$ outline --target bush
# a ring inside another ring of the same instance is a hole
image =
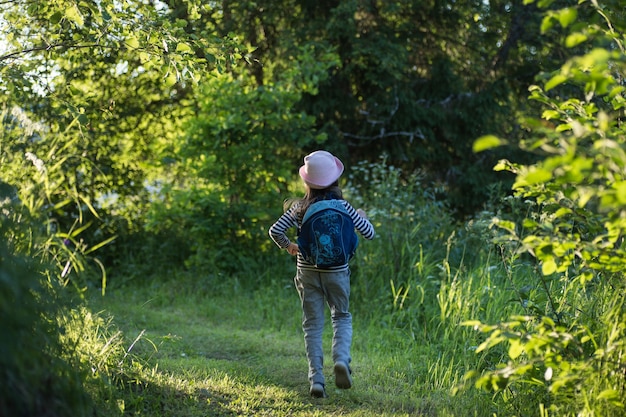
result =
[[[570,48],[586,41],[586,51],[570,59],[558,70],[543,77],[543,86],[530,86],[531,98],[544,105],[543,120],[526,119],[530,138],[522,145],[528,150],[542,153],[542,159],[531,165],[521,165],[502,160],[496,168],[513,172],[517,177],[513,186],[519,206],[528,206],[523,216],[502,216],[493,222],[503,233],[495,242],[499,244],[509,265],[518,264],[521,254],[529,254],[536,260],[537,274],[519,294],[523,313],[495,324],[472,321],[466,323],[483,332],[486,338],[476,351],[481,353],[495,348],[505,353],[501,362],[492,362],[485,372],[471,371],[466,377],[479,387],[495,391],[519,414],[592,415],[597,416],[624,415],[626,331],[626,312],[623,300],[626,225],[623,220],[626,201],[623,175],[626,164],[626,131],[621,119],[626,102],[621,74],[626,70],[626,50],[623,41],[616,33],[606,13],[595,4],[581,3],[578,8],[591,7],[598,15],[587,25],[574,24],[578,9],[574,7],[547,12],[543,27],[546,31],[557,21],[566,28],[570,23],[574,29],[565,40]],[[487,136],[476,143],[478,149],[487,143],[501,143]]]
[[[57,282],[47,279],[46,265],[32,258],[15,254],[11,247],[6,218],[0,224],[0,318],[0,332],[3,336],[0,340],[0,415],[23,416],[68,416],[85,415],[92,404],[82,388],[83,370],[74,368],[65,355],[66,346],[59,342],[59,334],[62,330],[54,319],[62,314],[68,303]]]
[[[114,341],[102,337],[106,327],[96,320],[88,320],[91,316],[85,306],[84,292],[96,285],[103,293],[106,288],[106,275],[101,263],[92,253],[111,240],[92,234],[86,238],[86,232],[92,224],[89,219],[98,216],[89,200],[68,182],[64,165],[72,156],[66,153],[56,159],[55,154],[64,138],[51,133],[47,140],[37,137],[23,136],[18,122],[4,114],[0,120],[7,125],[1,134],[3,145],[0,149],[0,235],[0,372],[0,415],[21,417],[40,416],[62,417],[93,415],[95,409],[104,411],[107,406],[105,399],[106,387],[121,373],[118,367],[106,367],[103,371],[103,364],[124,364],[125,350],[118,348],[112,356],[110,348]],[[99,353],[93,356],[84,355],[87,351]],[[46,155],[47,160],[41,159],[35,154]],[[94,341],[88,350],[86,340]],[[68,224],[60,219],[74,219]]]

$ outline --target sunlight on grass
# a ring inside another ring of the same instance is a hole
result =
[[[313,400],[308,394],[307,368],[301,331],[290,326],[278,325],[272,321],[258,322],[248,319],[257,313],[254,297],[268,297],[274,289],[269,288],[265,295],[236,294],[226,300],[219,298],[190,299],[147,289],[134,291],[112,291],[103,299],[94,300],[94,306],[111,313],[129,339],[144,330],[147,341],[138,341],[135,353],[146,359],[144,366],[145,377],[139,393],[135,392],[125,403],[126,412],[131,409],[147,415],[158,410],[160,416],[191,415],[354,416],[407,416],[411,415],[436,416],[453,415],[449,392],[455,371],[453,363],[439,357],[434,369],[428,358],[438,357],[431,347],[404,343],[404,338],[392,338],[372,328],[355,327],[354,360],[353,365],[355,384],[352,390],[339,390],[333,386],[332,363],[325,366],[330,399]],[[292,298],[285,297],[276,308],[288,312],[282,319],[288,321],[299,320],[300,310],[293,300],[298,295],[291,293]],[[330,357],[330,325],[325,328],[325,350]],[[158,404],[168,404],[166,410]],[[167,296],[167,302],[158,301]]]

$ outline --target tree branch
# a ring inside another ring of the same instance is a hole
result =
[[[412,132],[400,131],[388,132],[382,127],[377,135],[366,136],[364,135],[358,135],[345,132],[341,132],[343,136],[361,141],[367,142],[368,143],[388,137],[403,136],[409,137],[409,142],[412,143],[415,138],[426,140],[425,136],[419,128]]]
[[[56,48],[66,47],[69,48],[85,48],[102,47],[102,45],[98,44],[83,45],[61,44],[55,44],[53,45],[40,46],[13,52],[0,56],[0,62],[9,59],[16,57],[20,55],[24,55],[30,53],[40,51],[47,51]]]
[[[509,31],[505,40],[500,49],[492,61],[492,66],[493,70],[497,70],[503,66],[508,58],[510,50],[516,46],[523,38],[526,32],[527,26],[534,12],[536,12],[536,6],[530,5],[514,7],[513,11]]]

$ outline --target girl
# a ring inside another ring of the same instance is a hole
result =
[[[348,264],[326,269],[320,269],[307,262],[299,252],[298,245],[287,238],[286,231],[292,227],[300,228],[306,209],[317,201],[327,199],[338,199],[342,201],[358,232],[366,239],[371,240],[374,236],[374,229],[363,210],[355,210],[342,196],[342,192],[338,185],[338,180],[344,169],[342,162],[327,151],[316,151],[306,156],[299,173],[305,184],[306,193],[301,200],[286,200],[284,213],[270,228],[269,235],[276,244],[293,256],[297,256],[297,272],[294,282],[300,296],[303,314],[303,326],[306,353],[309,369],[310,394],[317,398],[326,397],[325,382],[323,367],[322,333],[324,324],[325,302],[330,308],[333,331],[332,353],[336,387],[344,389],[352,388],[352,379],[350,365],[351,359],[350,352],[352,340],[352,319],[349,309],[350,281],[350,269]]]

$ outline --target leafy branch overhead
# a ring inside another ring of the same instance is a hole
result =
[[[184,19],[171,20],[168,16],[168,9],[164,2],[160,8],[146,2],[119,2],[106,0],[101,2],[79,1],[37,2],[20,1],[6,2],[0,5],[0,11],[3,17],[0,21],[0,30],[5,40],[4,51],[0,58],[3,65],[23,65],[29,60],[52,61],[62,56],[78,64],[78,59],[90,57],[89,62],[95,59],[108,64],[115,64],[110,58],[123,57],[136,68],[150,69],[161,68],[171,84],[178,81],[195,80],[209,68],[223,69],[227,63],[233,63],[241,58],[239,47],[234,41],[207,33],[189,33],[184,30],[189,23]],[[198,7],[208,7],[199,5],[190,9],[189,19],[199,16]],[[77,55],[78,49],[87,49],[87,55]]]
[[[586,33],[595,33],[595,39],[589,39],[590,47],[588,52],[572,57],[559,70],[543,75],[544,86],[534,85],[530,87],[530,99],[543,104],[542,120],[526,120],[530,127],[548,125],[541,136],[531,135],[520,143],[526,151],[539,153],[543,159],[532,165],[515,164],[503,159],[496,165],[495,170],[507,170],[517,175],[513,188],[518,195],[524,198],[531,198],[541,206],[541,218],[529,219],[524,224],[524,237],[519,243],[542,261],[544,274],[569,271],[576,265],[576,270],[618,271],[623,268],[624,253],[618,241],[626,234],[621,218],[626,206],[626,189],[622,172],[626,164],[626,155],[623,150],[626,131],[621,118],[626,103],[625,88],[619,75],[626,71],[626,57],[623,40],[614,33],[610,25],[606,31],[592,25],[585,27]],[[545,31],[558,15],[563,26],[571,25],[578,14],[569,10],[549,13],[544,23]],[[506,141],[494,136],[485,136],[475,141],[474,150],[479,151],[503,145]],[[609,48],[594,47],[593,44],[611,44]],[[577,228],[584,223],[585,230]]]

